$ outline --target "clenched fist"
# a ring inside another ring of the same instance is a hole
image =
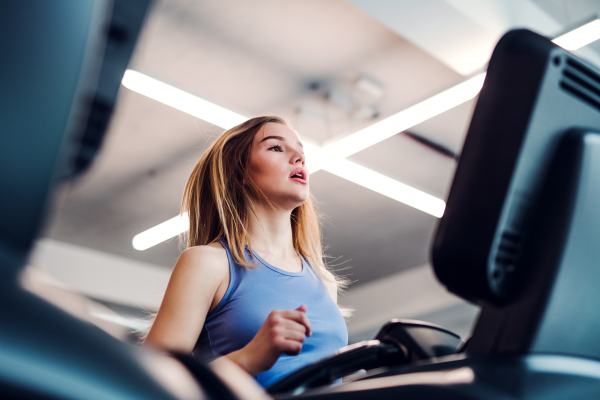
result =
[[[271,312],[253,339],[243,348],[226,356],[234,361],[243,368],[250,374],[254,376],[271,368],[277,360],[281,354],[294,355],[298,355],[301,351],[305,336],[311,336],[311,326],[306,314],[306,306],[304,304],[295,310],[276,310]]]

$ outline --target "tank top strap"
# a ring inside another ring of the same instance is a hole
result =
[[[226,252],[228,260],[229,270],[229,282],[227,290],[222,299],[216,307],[207,314],[207,319],[220,311],[229,299],[237,286],[239,284],[238,269],[240,267],[234,260],[226,240],[224,237],[218,239],[221,244],[224,248]]]

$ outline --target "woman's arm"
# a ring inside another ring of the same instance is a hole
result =
[[[191,353],[201,332],[207,313],[221,301],[229,285],[229,270],[228,259],[224,249],[218,243],[205,246],[199,246],[187,249],[180,256],[173,271],[159,311],[143,346]],[[305,336],[311,336],[311,326],[305,314],[306,307],[302,306],[295,310],[276,310],[272,311],[255,336],[245,347],[226,356],[252,375],[268,370],[277,360],[281,354],[296,355],[300,353]]]
[[[157,315],[145,341],[144,346],[191,353],[201,332],[207,314],[222,298],[229,283],[229,269],[227,255],[221,245],[216,242],[216,245],[200,246],[189,248],[182,252],[174,268],[161,305]]]
[[[294,355],[300,354],[305,336],[311,336],[311,326],[306,314],[306,306],[302,305],[295,310],[275,310],[271,312],[253,339],[243,348],[225,356],[239,365],[253,376],[270,369],[275,363],[281,354]]]

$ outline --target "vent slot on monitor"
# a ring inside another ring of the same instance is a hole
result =
[[[511,230],[505,230],[503,233],[497,249],[495,260],[496,266],[501,268],[507,272],[512,272],[516,265],[518,260],[523,241],[523,236],[521,233]]]
[[[582,101],[599,110],[600,110],[600,76],[582,64],[572,59],[567,58],[566,65],[562,73],[562,77],[560,81],[560,87],[567,92]]]
[[[492,277],[495,282],[500,286],[505,286],[516,271],[526,235],[531,223],[535,203],[532,198],[532,195],[523,191],[514,194],[512,206],[498,242],[497,243],[493,260]]]

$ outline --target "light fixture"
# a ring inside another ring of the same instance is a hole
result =
[[[324,147],[322,151],[327,152],[328,156],[336,158],[345,158],[375,144],[380,142],[416,125],[455,107],[475,97],[482,88],[486,73],[481,73],[438,94],[393,115]]]
[[[551,41],[567,50],[576,50],[589,44],[599,39],[600,39],[600,19],[595,19],[558,37]]]
[[[198,118],[225,129],[229,129],[247,120],[247,118],[240,115],[227,109],[193,95],[136,71],[132,70],[127,70],[124,75],[122,82],[123,86],[133,91]]]
[[[341,159],[324,165],[323,169],[340,177],[344,178],[364,187],[407,205],[441,219],[445,209],[445,202],[441,199],[421,191],[360,165],[344,159]]]
[[[445,202],[443,200],[360,165],[345,159],[330,157],[328,152],[324,149],[320,149],[313,145],[304,141],[304,148],[307,160],[307,166],[311,174],[321,169],[393,199],[436,217],[441,218],[445,209]]]
[[[309,174],[313,174],[323,168],[327,160],[326,156],[321,148],[311,143],[305,139],[302,140],[304,153],[305,154],[306,164]]]
[[[179,215],[157,225],[134,236],[132,243],[133,247],[137,250],[143,251],[158,244],[178,235],[183,232],[187,231],[189,228],[189,218],[187,214],[180,217]]]

